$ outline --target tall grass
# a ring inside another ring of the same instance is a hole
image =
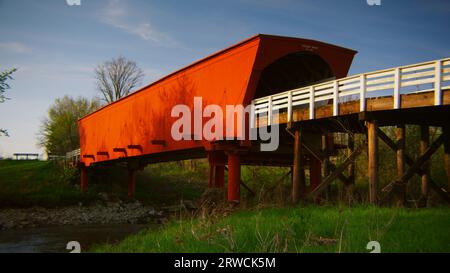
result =
[[[126,239],[117,245],[109,245],[97,246],[93,251],[102,252],[245,252],[370,252],[365,248],[369,241],[380,241],[382,252],[450,252],[450,220],[450,210],[443,208],[416,210],[363,207],[352,208],[326,207],[297,207],[295,208],[270,208],[238,211],[226,216],[219,214],[207,215],[203,217],[186,219],[177,219],[157,230],[147,230]]]

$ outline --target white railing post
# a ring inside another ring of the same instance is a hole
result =
[[[338,82],[336,79],[333,83],[333,116],[338,116],[339,114],[339,101],[338,92],[339,94],[338,86]]]
[[[272,96],[269,96],[268,101],[268,110],[267,117],[268,115],[267,124],[269,127],[272,123]]]
[[[441,105],[442,103],[442,92],[441,88],[442,76],[442,62],[441,60],[437,60],[435,64],[435,80],[434,84],[435,98],[435,105]]]
[[[315,107],[314,98],[314,86],[310,86],[309,89],[309,119],[314,119],[314,105]]]
[[[309,110],[309,115],[310,119],[314,119],[315,115],[315,101],[314,86],[310,86],[310,93]]]
[[[256,118],[255,103],[253,99],[251,102],[250,108],[251,106],[250,111],[250,128],[252,129],[256,128]]]
[[[400,95],[401,79],[400,72],[400,68],[396,68],[394,74],[394,109],[400,109],[401,107]]]
[[[360,77],[360,111],[362,112],[366,110],[366,89],[365,78],[365,74],[362,74]]]
[[[287,116],[288,114],[287,119],[288,123],[292,121],[292,91],[289,91],[288,94],[288,99],[287,112]]]

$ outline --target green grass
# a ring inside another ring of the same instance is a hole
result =
[[[214,215],[187,220],[175,220],[157,230],[150,229],[128,238],[116,245],[105,245],[94,247],[93,252],[333,252],[370,252],[366,248],[367,243],[374,240],[380,243],[382,252],[450,252],[450,210],[446,208],[440,208],[413,210],[366,207],[348,208],[326,207],[297,207],[295,208],[268,208],[257,210],[243,210],[235,212],[228,216]]]
[[[77,179],[76,174],[72,170],[55,165],[51,162],[37,161],[24,161],[2,160],[0,163],[0,207],[24,207],[37,205],[41,206],[50,207],[70,205],[76,204],[81,201],[89,201],[94,198],[94,194],[81,194],[78,188],[74,184],[73,179]]]
[[[181,199],[188,200],[194,200],[199,199],[207,187],[208,175],[208,169],[206,164],[202,161],[197,162],[195,168],[190,168],[190,166],[184,166],[179,164],[186,164],[190,163],[187,161],[183,163],[172,162],[150,165],[143,171],[138,174],[136,185],[136,198],[143,201],[144,203],[156,205],[168,205],[176,203]]]
[[[127,184],[128,174],[126,169],[121,167],[94,170],[89,172],[89,183],[87,193],[81,193],[79,187],[80,178],[78,170],[57,165],[52,162],[38,161],[28,161],[0,160],[0,207],[26,207],[33,206],[54,207],[75,205],[81,202],[85,204],[97,200],[99,192],[111,193],[123,200],[127,200]],[[193,169],[183,167],[176,163],[159,164],[151,165],[137,175],[135,199],[147,204],[158,205],[170,205],[176,203],[181,199],[187,199],[191,200],[199,198],[206,187],[207,179],[206,167],[202,164]]]

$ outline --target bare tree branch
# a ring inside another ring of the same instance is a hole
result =
[[[121,56],[119,58],[108,61],[97,66],[96,70],[95,70],[97,82],[97,88],[103,96],[103,100],[110,103],[119,99],[129,94],[141,81],[144,75],[142,70],[138,67],[134,61],[127,60],[127,59]]]

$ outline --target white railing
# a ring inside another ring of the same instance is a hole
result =
[[[65,159],[68,161],[75,161],[75,162],[79,161],[80,157],[80,149],[77,149],[70,152],[67,152],[66,155]]]
[[[287,111],[287,122],[292,121],[293,108],[309,108],[309,119],[315,119],[315,107],[317,102],[321,102],[325,104],[332,99],[333,105],[333,116],[339,115],[339,103],[345,101],[345,98],[350,98],[346,101],[360,100],[360,112],[366,111],[366,99],[375,94],[374,92],[382,92],[384,96],[391,95],[394,99],[392,109],[397,109],[401,108],[401,94],[434,91],[435,96],[434,105],[442,105],[442,90],[450,88],[450,58],[399,67],[356,75],[340,79],[287,91],[269,96],[256,99],[252,101],[252,110],[251,127],[255,128],[258,117],[267,116],[267,125],[272,125],[272,115],[273,111],[278,110],[278,112]]]

